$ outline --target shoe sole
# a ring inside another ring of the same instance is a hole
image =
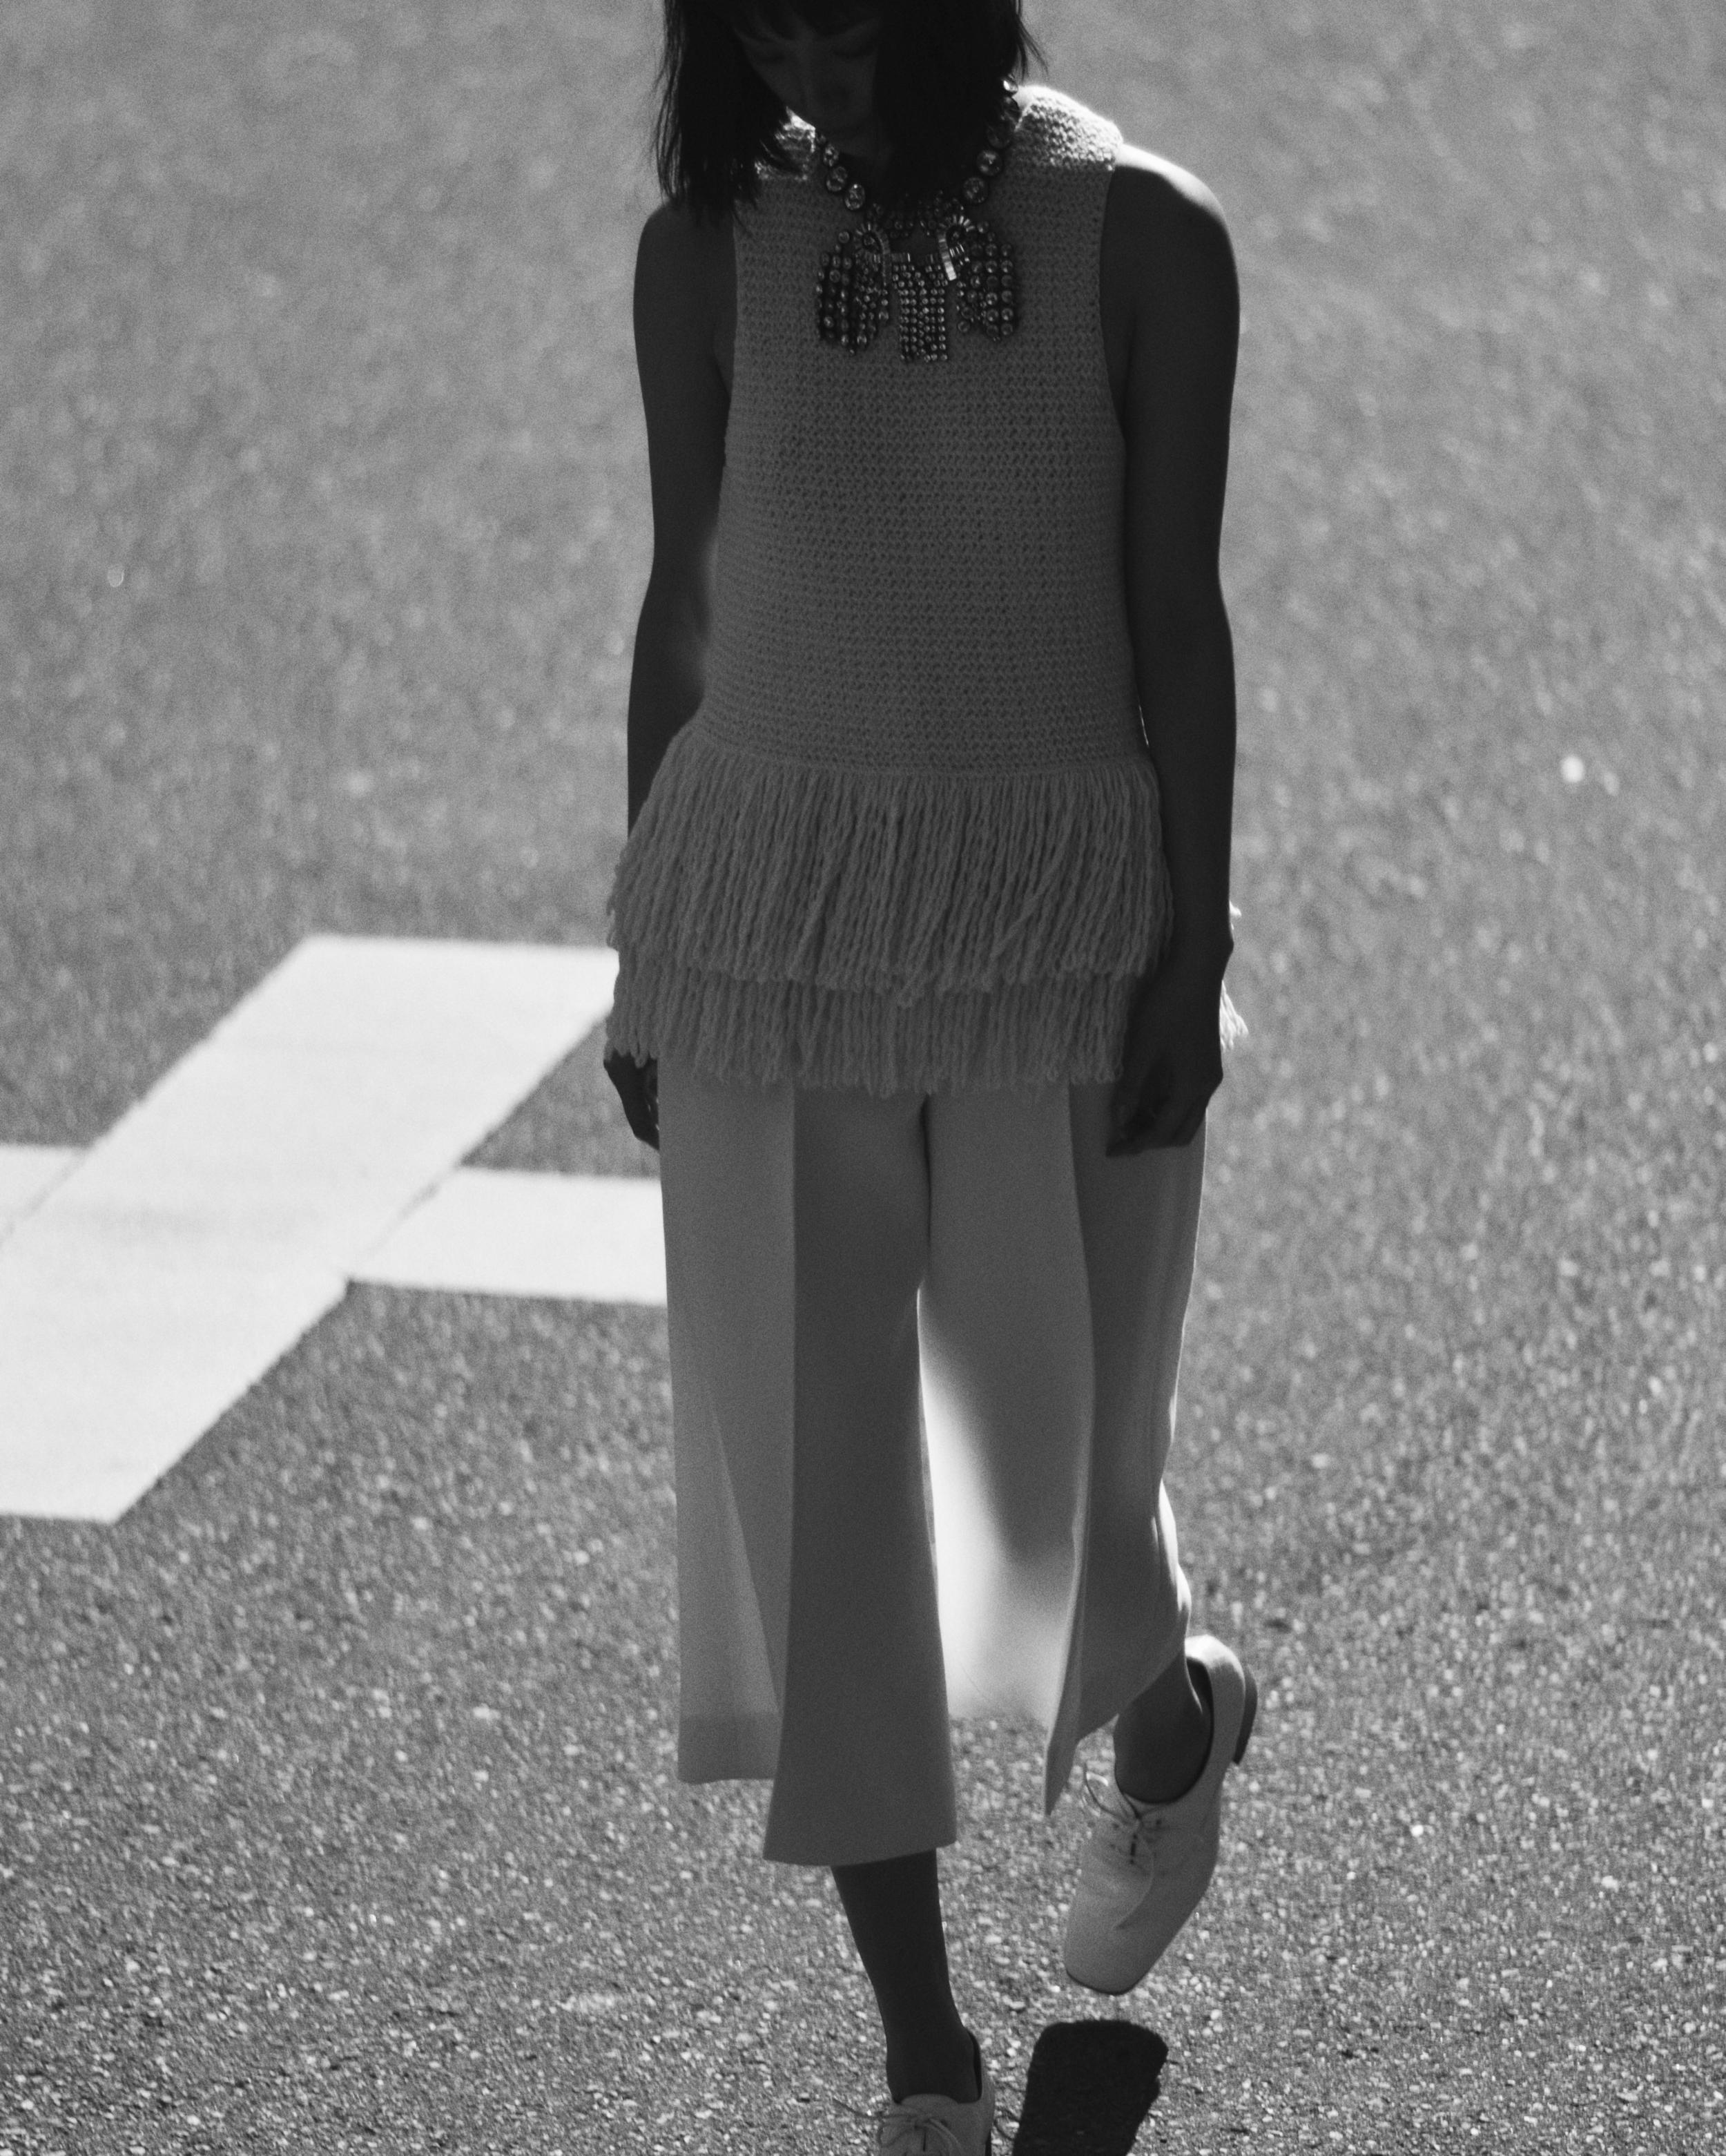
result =
[[[1241,1728],[1232,1755],[1232,1763],[1238,1765],[1243,1759],[1252,1730],[1256,1716],[1257,1690],[1256,1681],[1250,1670],[1243,1669],[1245,1689],[1245,1704]]]

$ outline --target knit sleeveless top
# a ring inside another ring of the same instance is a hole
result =
[[[950,305],[947,360],[903,360],[897,307],[868,348],[853,355],[818,336],[814,292],[821,257],[853,218],[813,177],[813,132],[794,117],[786,125],[801,174],[762,173],[761,200],[735,214],[736,335],[704,699],[670,743],[620,857],[607,911],[619,963],[607,1044],[638,1059],[673,1055],[721,1081],[935,1091],[1119,1077],[1129,1004],[1165,946],[1171,916],[1155,774],[1140,729],[1124,580],[1124,444],[1110,395],[1100,317],[1099,244],[1119,129],[1066,95],[1039,85],[1026,90],[1012,143],[983,211],[1017,252],[1018,326],[1001,342],[963,328]]]

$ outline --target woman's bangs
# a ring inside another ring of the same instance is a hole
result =
[[[834,34],[866,18],[878,17],[883,13],[883,0],[704,0],[704,4],[733,30],[788,37],[799,28],[808,28],[821,35]]]

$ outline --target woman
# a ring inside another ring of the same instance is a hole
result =
[[[1187,1636],[1191,1598],[1163,1481],[1199,1214],[1205,1111],[1238,1022],[1226,996],[1235,689],[1218,560],[1239,302],[1227,228],[1207,190],[1061,92],[1020,85],[1031,48],[1014,0],[668,0],[658,161],[666,200],[642,234],[634,316],[652,473],[655,558],[638,632],[629,716],[629,829],[612,899],[619,970],[606,1060],[635,1133],[661,1151],[679,1510],[681,1779],[770,1779],[765,1858],[829,1866],[883,2016],[889,2093],[880,2146],[970,2156],[990,2145],[995,2089],[949,1985],[935,1851],[956,1839],[949,1716],[1007,1710],[1043,1720],[1046,1809],[1058,1800],[1079,1738],[1114,1717],[1114,1775],[1101,1793],[1066,1933],[1068,1974],[1110,1994],[1140,1982],[1204,1893],[1216,1861],[1223,1774],[1251,1732],[1253,1680],[1220,1641]]]

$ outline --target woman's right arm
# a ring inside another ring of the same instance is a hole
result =
[[[633,323],[638,367],[648,436],[653,526],[653,566],[638,625],[627,714],[627,822],[632,830],[669,742],[699,706],[704,690],[720,494],[730,402],[715,354],[714,331],[720,291],[716,248],[730,244],[729,232],[701,224],[668,202],[650,214],[640,235],[633,292]]]
[[[694,713],[704,693],[718,508],[730,401],[714,349],[719,294],[714,233],[666,203],[648,217],[638,247],[633,296],[634,337],[648,437],[654,536],[653,565],[638,624],[627,711],[627,827],[632,831],[671,739]],[[603,1060],[636,1137],[657,1150],[659,1142],[656,1062],[609,1054]]]

